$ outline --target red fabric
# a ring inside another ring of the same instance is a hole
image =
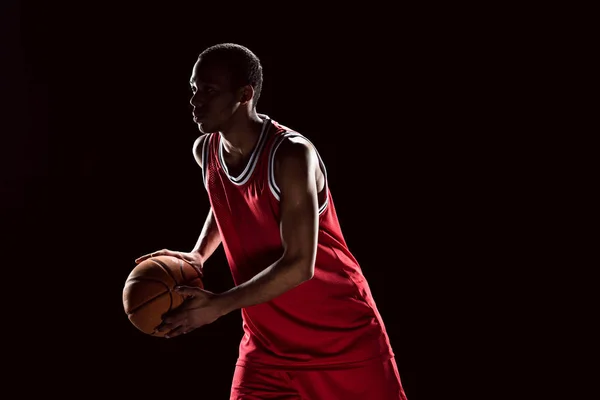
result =
[[[383,361],[379,359],[353,368],[313,371],[302,370],[288,371],[237,366],[234,372],[230,400],[265,400],[269,399],[286,400],[407,400],[401,381],[394,358]]]
[[[314,278],[268,302],[242,309],[244,335],[240,343],[238,366],[263,365],[288,369],[309,368],[333,368],[343,364],[359,362],[381,356],[390,358],[393,354],[385,328],[359,264],[348,249],[339,224],[331,192],[327,189],[327,203],[320,215],[317,253]],[[221,234],[223,247],[236,285],[245,282],[277,260],[282,254],[279,219],[279,202],[276,189],[269,181],[269,158],[271,151],[285,135],[298,134],[264,116],[266,120],[263,132],[248,163],[248,168],[234,180],[223,167],[219,151],[221,144],[220,134],[214,133],[207,139],[203,157],[206,189]]]

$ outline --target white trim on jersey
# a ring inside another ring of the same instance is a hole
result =
[[[229,172],[223,156],[223,149],[224,147],[221,139],[218,144],[219,148],[218,155],[219,161],[225,173],[231,182],[237,185],[242,185],[246,183],[252,174],[258,161],[259,156],[265,144],[267,137],[266,133],[271,125],[269,116],[258,114],[264,118],[262,129],[257,143],[244,170],[236,177],[231,176]]]
[[[208,190],[207,182],[206,178],[208,161],[208,152],[210,139],[211,139],[213,135],[211,134],[206,136],[202,144],[202,176],[204,185],[207,190]]]
[[[319,153],[313,143],[304,136],[299,133],[292,131],[285,131],[277,138],[270,151],[268,165],[268,178],[270,190],[278,201],[280,200],[280,189],[276,183],[274,173],[274,160],[276,151],[283,141],[284,139],[288,138],[299,137],[307,141],[312,146],[316,153],[324,173],[325,183],[324,187],[326,196],[323,204],[319,209],[319,215],[323,213],[328,204],[328,183],[326,167]]]

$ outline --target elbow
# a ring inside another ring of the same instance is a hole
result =
[[[307,257],[300,260],[299,263],[300,279],[300,283],[311,280],[314,277],[315,261],[313,257]]]
[[[314,276],[314,262],[313,264],[303,269],[304,272],[302,282],[308,281],[312,279]]]
[[[284,257],[288,259],[286,263],[290,267],[293,272],[294,280],[296,284],[300,284],[306,281],[311,280],[314,276],[315,258],[307,256],[298,256],[292,257]]]

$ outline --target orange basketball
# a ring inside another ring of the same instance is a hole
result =
[[[133,325],[141,331],[152,336],[163,337],[166,332],[155,332],[155,328],[162,322],[162,315],[180,306],[184,302],[184,297],[173,290],[177,285],[194,286],[204,288],[200,273],[190,264],[183,260],[172,256],[157,256],[145,260],[136,265],[127,278],[123,290],[123,304],[125,312]]]

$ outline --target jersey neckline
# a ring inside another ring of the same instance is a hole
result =
[[[230,174],[223,156],[223,149],[224,147],[219,133],[218,152],[218,157],[221,167],[230,181],[237,185],[242,185],[248,181],[254,170],[261,152],[265,144],[267,135],[266,134],[271,124],[271,118],[264,114],[258,114],[263,120],[263,126],[258,140],[243,171],[239,175],[235,177]]]

